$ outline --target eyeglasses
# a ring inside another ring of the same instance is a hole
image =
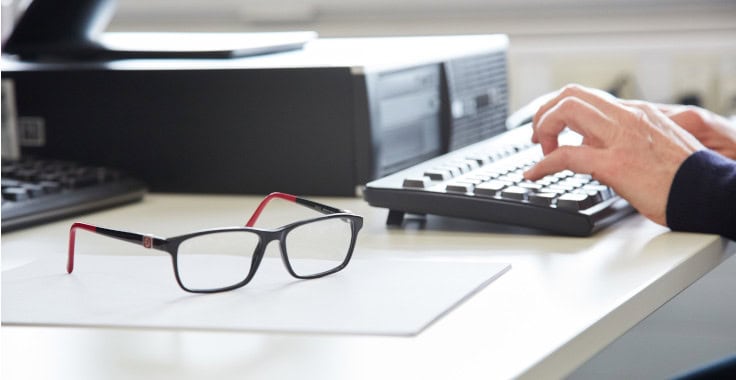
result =
[[[363,223],[363,218],[350,212],[284,193],[272,193],[263,199],[244,227],[229,227],[205,230],[169,238],[163,238],[151,235],[109,229],[82,223],[74,223],[70,229],[67,273],[73,273],[76,229],[80,229],[140,245],[146,248],[168,252],[172,258],[176,280],[183,290],[195,293],[211,293],[232,290],[246,285],[253,277],[265,253],[265,249],[271,241],[278,240],[283,263],[290,274],[298,279],[310,279],[322,277],[339,271],[346,267],[352,255],[358,233]],[[291,201],[326,215],[292,223],[275,229],[265,229],[252,227],[269,201],[276,198]]]

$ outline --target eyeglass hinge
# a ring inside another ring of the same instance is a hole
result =
[[[154,236],[152,235],[143,235],[142,240],[143,247],[144,247],[149,249],[153,247]]]

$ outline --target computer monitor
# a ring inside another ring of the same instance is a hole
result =
[[[103,33],[115,11],[116,0],[33,0],[19,20],[3,47],[3,52],[31,60],[58,59],[73,59],[174,58],[226,58],[274,53],[301,48],[307,42],[318,36],[313,32],[245,33]]]

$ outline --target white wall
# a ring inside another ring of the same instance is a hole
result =
[[[510,59],[511,105],[515,109],[537,96],[573,81],[605,89],[622,82],[622,96],[672,103],[687,94],[697,94],[708,108],[724,114],[736,114],[736,0],[385,0],[118,0],[118,10],[109,30],[162,31],[247,31],[314,30],[324,37],[448,34],[505,33],[511,37]],[[6,38],[10,15],[30,0],[3,0],[3,33]]]

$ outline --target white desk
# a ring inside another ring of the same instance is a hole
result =
[[[411,225],[402,230],[388,229],[384,226],[386,210],[371,208],[361,200],[340,198],[313,198],[335,206],[352,210],[366,217],[354,255],[365,259],[401,257],[422,260],[441,258],[511,263],[512,269],[417,336],[405,337],[318,334],[246,333],[137,329],[73,328],[6,326],[2,328],[2,379],[126,379],[137,378],[158,379],[233,378],[266,379],[297,378],[342,379],[555,378],[564,376],[722,261],[733,251],[734,245],[713,235],[673,233],[636,215],[589,238],[572,238],[508,232],[501,226],[432,217],[425,226]],[[141,203],[73,219],[90,223],[169,236],[209,227],[243,224],[260,199],[256,197],[168,195],[151,194]],[[2,235],[2,270],[33,258],[65,254],[70,220]],[[263,213],[283,217],[287,213],[275,206]]]

